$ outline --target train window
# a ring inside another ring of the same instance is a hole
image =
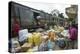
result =
[[[22,25],[23,26],[28,26],[32,24],[33,20],[33,16],[32,12],[28,9],[26,9],[20,8],[20,17]]]
[[[34,19],[35,17],[36,19],[38,15],[39,17],[39,13],[33,12]]]
[[[54,17],[53,20],[54,22]]]
[[[14,16],[19,17],[18,8],[15,4],[12,4],[11,12],[12,11],[11,13],[13,17]]]
[[[19,17],[18,8],[14,3],[11,3],[11,23],[13,26],[14,22],[15,24],[14,19],[18,20],[19,24],[20,23],[19,19],[20,21]]]
[[[33,12],[33,17],[35,22],[38,24],[38,21],[37,16],[39,16],[39,13]]]
[[[14,4],[11,3],[11,16],[12,18],[17,15],[16,14],[16,13]]]

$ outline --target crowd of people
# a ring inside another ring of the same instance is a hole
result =
[[[12,26],[12,35],[11,35],[12,37],[10,38],[10,42],[9,43],[10,45],[9,46],[11,46],[11,47],[9,47],[9,50],[12,49],[12,43],[17,39],[18,42],[17,43],[18,43],[18,45],[20,46],[15,49],[15,52],[20,52],[21,49],[23,49],[24,50],[26,47],[30,47],[30,49],[33,48],[33,47],[35,43],[32,43],[37,41],[39,43],[37,46],[38,46],[38,50],[35,51],[49,51],[49,50],[56,50],[56,49],[77,49],[78,46],[77,46],[78,44],[77,43],[78,42],[78,28],[76,24],[73,23],[72,24],[67,24],[63,26],[63,25],[60,24],[55,24],[54,26],[50,26],[50,28],[48,30],[45,30],[45,28],[48,28],[46,26],[48,26],[47,24],[44,29],[43,28],[38,28],[38,29],[36,29],[37,30],[31,33],[30,33],[30,35],[34,35],[33,37],[35,36],[35,38],[32,38],[32,39],[30,38],[30,40],[29,40],[29,37],[28,38],[25,36],[29,33],[27,33],[28,31],[26,31],[26,34],[24,35],[25,37],[20,38],[19,34],[20,30],[25,30],[20,28],[20,26],[19,23],[16,20],[14,20],[15,21],[15,24],[13,24],[13,26]],[[36,38],[37,36],[36,36],[39,33],[41,34],[39,36],[41,36],[41,40],[39,40],[40,39],[40,37],[39,38]],[[17,38],[15,40],[12,40],[12,38]],[[31,44],[28,44],[27,42],[31,42]],[[43,36],[45,36],[46,38],[42,38]],[[19,39],[21,39],[22,41],[19,41]],[[37,39],[34,41],[32,39]],[[26,47],[23,47],[24,44]],[[42,34],[45,34],[45,35],[42,35]],[[36,34],[34,35],[34,33]],[[23,35],[22,33],[21,35]],[[11,50],[10,52],[12,52]],[[38,39],[38,41],[37,40]],[[43,40],[41,41],[41,40]],[[24,32],[25,33],[25,32]],[[47,33],[47,34],[46,34]],[[45,36],[46,35],[46,36]],[[23,40],[22,40],[23,39]],[[32,40],[32,41],[31,41]],[[26,51],[27,51],[27,50]]]

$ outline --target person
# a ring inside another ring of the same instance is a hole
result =
[[[13,17],[13,22],[12,29],[12,33],[14,37],[18,37],[18,33],[20,29],[20,27],[19,20],[14,18]]]
[[[68,29],[69,25],[70,24],[66,21],[64,24],[64,28],[67,29]]]
[[[76,44],[77,46],[77,43],[78,31],[75,24],[72,24],[69,29],[69,34],[70,34],[69,38],[71,41],[70,40],[71,46],[71,48],[74,49],[76,47],[77,48]]]

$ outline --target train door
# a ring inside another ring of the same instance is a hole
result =
[[[35,21],[35,24],[36,22],[38,26],[38,21],[37,16],[41,15],[40,14],[35,12],[33,12],[33,17]]]

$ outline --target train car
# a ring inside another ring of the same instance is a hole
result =
[[[15,2],[10,2],[10,4],[11,8],[10,6],[11,10],[10,13],[11,11],[11,17],[9,18],[14,19],[18,19],[21,27],[22,29],[26,28],[31,29],[35,29],[41,26],[38,25],[38,21],[39,23],[41,19],[42,22],[40,23],[44,25],[46,23],[48,24],[53,21],[50,21],[51,17],[51,14],[49,14],[43,11],[39,10],[37,10],[33,8],[20,4],[19,4]],[[41,16],[40,20],[36,18],[38,17],[36,16]],[[12,25],[12,24],[11,23],[11,25]]]

